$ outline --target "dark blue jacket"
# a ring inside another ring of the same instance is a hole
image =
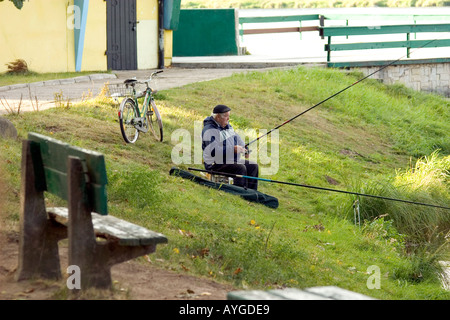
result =
[[[211,116],[204,119],[203,123],[202,138],[203,159],[206,170],[211,170],[212,164],[237,163],[240,159],[240,154],[236,154],[234,151],[234,146],[239,145],[243,147],[246,145],[241,138],[234,130],[230,124],[228,124],[223,128],[216,122],[212,116]]]

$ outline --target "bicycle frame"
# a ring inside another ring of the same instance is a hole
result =
[[[143,96],[138,96],[136,90],[135,86],[133,86],[133,99],[137,107],[138,115],[140,117],[141,117],[147,113],[148,109],[149,106],[152,100],[154,100],[153,95],[153,90],[149,87],[148,82],[146,82],[147,86],[145,90],[144,101],[142,105],[142,108],[139,108],[139,106],[138,99],[142,97]]]
[[[163,128],[160,114],[155,104],[154,94],[158,92],[150,87],[150,83],[154,75],[163,71],[158,71],[151,74],[150,78],[144,81],[139,81],[134,78],[125,80],[124,83],[128,91],[127,98],[121,102],[119,112],[119,119],[121,131],[125,141],[129,143],[134,143],[137,139],[139,135],[139,132],[146,133],[150,131],[159,141],[163,141]],[[130,119],[129,111],[126,116],[127,120],[124,122],[122,117],[123,115],[123,110],[128,104],[128,111],[131,105],[132,102],[132,114]],[[144,90],[139,90],[138,84],[145,84],[146,86]],[[143,98],[143,102],[139,104],[139,99]],[[129,129],[136,130],[135,133],[129,131]]]
[[[137,111],[138,109],[138,115],[140,118],[148,112],[148,109],[150,104],[154,99],[153,94],[157,92],[152,89],[149,85],[150,82],[155,74],[162,72],[163,71],[159,71],[154,73],[153,73],[148,80],[136,82],[136,84],[146,84],[146,87],[144,97],[144,101],[140,110],[139,106],[138,99],[142,97],[141,95],[137,95],[137,90],[136,92],[135,84],[131,85],[133,86],[133,99],[136,105],[137,107],[138,105]]]

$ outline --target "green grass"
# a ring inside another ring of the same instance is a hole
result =
[[[23,73],[21,72],[17,73],[0,73],[0,86],[4,86],[16,84],[28,83],[44,81],[49,80],[59,79],[63,79],[77,77],[91,74],[96,73],[95,71],[85,72],[76,72],[54,73],[39,73],[31,71]],[[101,73],[105,73],[105,71],[100,71]]]
[[[381,299],[450,299],[450,294],[442,289],[437,273],[437,260],[449,258],[448,245],[449,211],[431,210],[406,204],[377,203],[373,205],[361,197],[361,227],[354,224],[353,197],[342,194],[261,182],[259,190],[279,198],[279,209],[272,209],[220,191],[210,189],[168,174],[172,164],[171,151],[179,142],[170,138],[177,129],[186,129],[194,142],[194,122],[203,120],[217,103],[225,103],[232,108],[231,121],[237,129],[270,129],[357,80],[360,74],[320,68],[298,68],[290,70],[277,70],[236,74],[228,78],[198,83],[160,92],[157,97],[163,119],[166,140],[160,144],[144,134],[135,145],[127,145],[122,140],[117,120],[117,109],[99,99],[73,106],[7,116],[18,129],[21,139],[30,131],[46,134],[66,142],[104,153],[107,162],[109,207],[111,214],[165,234],[170,242],[159,247],[151,257],[153,265],[231,284],[238,288],[256,288],[305,287],[334,285]],[[351,191],[377,192],[385,196],[384,189],[399,197],[450,206],[448,178],[450,117],[448,100],[434,95],[418,93],[400,86],[389,86],[370,80],[361,83],[281,128],[279,132],[279,171],[266,178]],[[0,164],[6,184],[4,211],[9,225],[18,228],[21,141],[0,140]],[[410,221],[420,221],[423,230],[436,230],[421,237],[409,228],[402,215],[416,214]],[[380,289],[368,289],[371,266],[378,267],[381,275]],[[416,164],[429,163],[425,174],[414,168]],[[59,200],[49,196],[48,204],[60,204]],[[185,163],[177,166],[182,168],[203,166]],[[430,182],[431,187],[423,188],[423,176]],[[256,155],[262,144],[251,145]],[[420,186],[416,188],[402,188],[406,185]]]

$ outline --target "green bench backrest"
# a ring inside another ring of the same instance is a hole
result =
[[[107,178],[105,160],[103,155],[97,152],[73,146],[55,139],[36,133],[29,133],[28,138],[31,142],[32,154],[33,161],[36,171],[37,180],[39,184],[37,187],[39,191],[46,191],[56,195],[64,200],[68,200],[68,182],[67,177],[68,169],[67,165],[69,156],[77,157],[81,160],[86,173],[89,186],[87,195],[93,211],[103,215],[107,215],[107,196],[106,192]]]

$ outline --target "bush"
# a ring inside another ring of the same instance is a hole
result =
[[[359,198],[361,219],[367,221],[374,221],[384,216],[384,222],[389,221],[394,228],[406,236],[407,247],[411,251],[422,250],[426,249],[429,253],[447,247],[450,227],[450,219],[448,210],[437,208],[373,198]],[[418,159],[415,165],[404,172],[397,172],[397,176],[391,185],[375,183],[367,186],[360,192],[379,196],[441,206],[448,207],[449,191],[448,187],[449,173],[448,168],[450,157],[440,157],[435,151],[431,156]]]
[[[14,61],[6,64],[8,71],[7,69],[7,73],[29,73],[28,66],[25,60],[21,59],[17,59]]]

